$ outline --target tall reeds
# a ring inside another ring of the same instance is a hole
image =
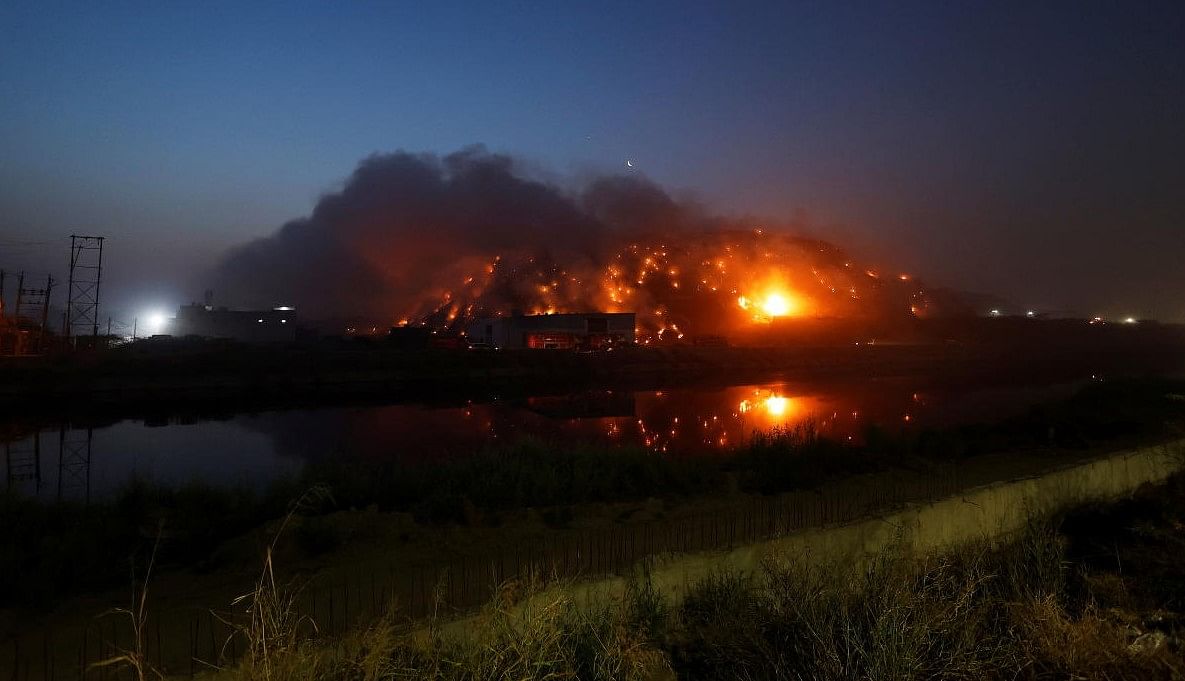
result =
[[[247,664],[229,671],[230,676],[251,681],[352,681],[356,679],[522,680],[579,679],[968,679],[1079,678],[1118,679],[1175,678],[1183,670],[1181,652],[1149,634],[1138,638],[1090,602],[1075,603],[1067,587],[1064,542],[1049,523],[1037,522],[1005,544],[973,543],[939,555],[913,556],[894,546],[857,565],[816,565],[799,557],[770,558],[755,573],[716,572],[689,586],[681,601],[673,602],[642,564],[620,592],[577,604],[568,588],[539,589],[509,582],[475,620],[448,633],[434,618],[418,631],[389,617],[328,642],[301,641],[274,658],[270,668]]]
[[[306,511],[313,510],[331,497],[325,487],[312,487],[294,501],[274,532],[270,543],[265,547],[261,571],[252,590],[235,598],[231,605],[242,610],[222,619],[231,629],[230,637],[238,636],[247,643],[242,664],[252,671],[254,678],[270,681],[275,678],[274,669],[277,659],[295,652],[309,629],[316,630],[316,623],[309,617],[300,613],[299,604],[301,585],[291,580],[281,582],[277,580],[274,560],[276,545],[295,516]]]

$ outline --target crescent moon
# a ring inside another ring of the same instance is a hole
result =
[[[626,163],[627,167],[633,168],[634,166],[632,162],[632,160],[628,160],[627,158]]]

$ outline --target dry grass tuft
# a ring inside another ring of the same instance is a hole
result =
[[[232,600],[232,608],[246,606],[241,612],[226,616],[218,615],[219,619],[230,626],[232,631],[223,648],[229,647],[232,637],[239,636],[246,642],[246,654],[241,664],[252,672],[252,677],[266,681],[291,677],[274,674],[277,660],[290,658],[311,630],[315,634],[316,626],[312,619],[299,613],[298,606],[302,586],[292,581],[281,583],[276,579],[274,557],[277,543],[295,516],[326,501],[330,495],[325,487],[315,487],[308,490],[293,502],[265,550],[262,569],[253,590]]]
[[[132,579],[133,587],[130,608],[113,608],[99,616],[126,616],[130,621],[133,637],[132,647],[118,649],[118,654],[91,664],[89,668],[129,668],[137,681],[145,681],[152,676],[163,680],[163,674],[151,664],[147,649],[147,608],[148,588],[159,547],[162,531],[159,527],[142,582],[137,583],[135,576],[134,561]]]
[[[362,681],[432,679],[443,680],[494,679],[509,681],[539,681],[565,679],[643,681],[667,670],[662,653],[646,644],[630,625],[626,610],[619,604],[580,608],[563,593],[552,591],[534,594],[516,606],[512,597],[522,586],[511,584],[480,616],[470,635],[445,635],[434,621],[418,633],[397,627],[391,616],[332,642],[315,644],[306,640],[271,658],[268,667],[249,663],[225,672],[225,678],[246,681],[281,679],[288,681]]]

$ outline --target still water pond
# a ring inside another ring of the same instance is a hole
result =
[[[50,429],[3,445],[3,479],[10,490],[47,499],[100,498],[118,489],[134,476],[164,484],[181,484],[192,481],[229,486],[261,486],[283,475],[298,473],[306,461],[329,457],[353,459],[360,465],[393,458],[421,461],[468,455],[490,444],[510,443],[529,437],[558,442],[641,446],[667,456],[726,451],[745,442],[754,431],[811,423],[831,439],[858,441],[870,424],[891,430],[939,427],[996,419],[1018,412],[1035,403],[1071,394],[1077,386],[1067,384],[1043,387],[945,390],[925,389],[904,379],[853,384],[803,384],[784,382],[639,391],[600,391],[510,400],[491,399],[450,405],[411,404],[279,411],[237,415],[223,420],[173,420],[158,424],[130,419],[91,429]]]

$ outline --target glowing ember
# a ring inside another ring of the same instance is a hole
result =
[[[449,273],[463,284],[462,290],[441,288],[402,311],[411,323],[458,332],[479,319],[518,313],[553,314],[596,310],[637,313],[639,344],[670,342],[703,334],[745,333],[746,328],[787,318],[885,318],[929,315],[930,301],[925,290],[913,277],[881,279],[874,270],[857,269],[841,250],[824,242],[759,231],[723,231],[685,234],[672,241],[657,234],[577,259],[546,252],[488,253]]]

